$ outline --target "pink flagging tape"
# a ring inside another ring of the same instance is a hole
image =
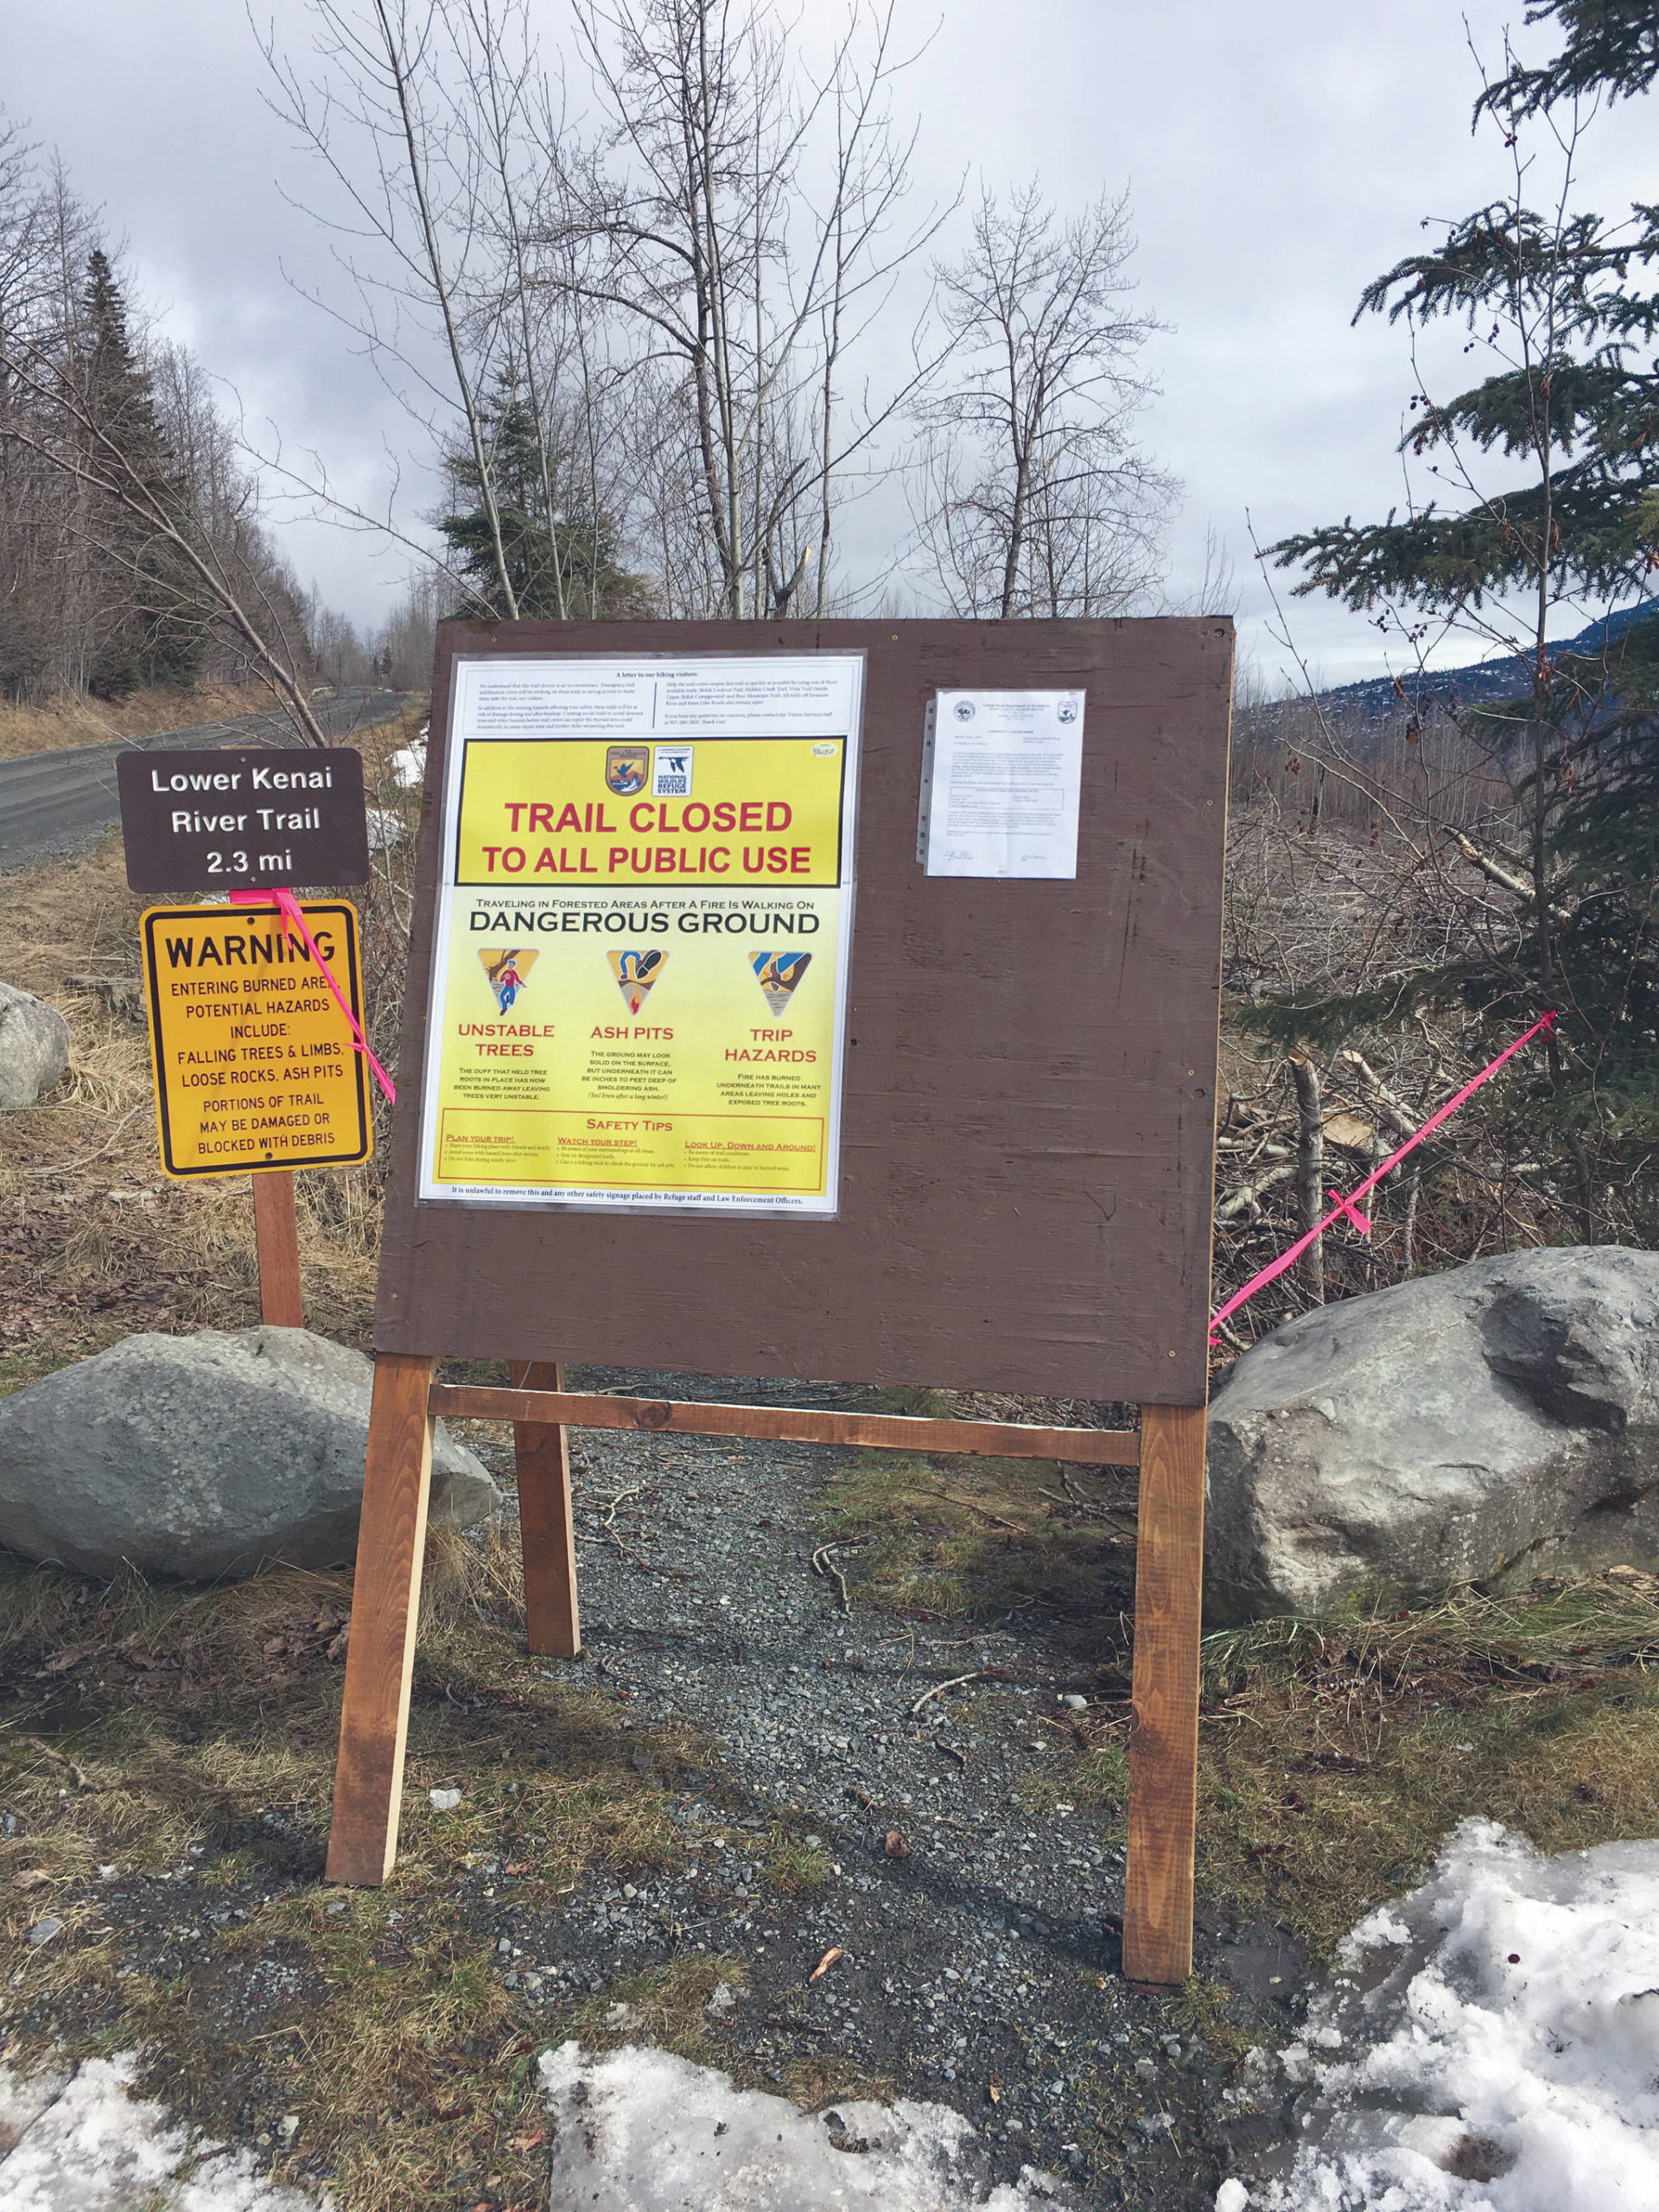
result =
[[[1235,1294],[1212,1317],[1211,1343],[1217,1343],[1220,1325],[1274,1280],[1287,1270],[1335,1221],[1348,1216],[1368,1235],[1371,1224],[1357,1212],[1357,1202],[1367,1196],[1395,1166],[1451,1116],[1509,1060],[1536,1035],[1551,1028],[1559,1014],[1551,1009],[1451,1097],[1345,1198],[1332,1191],[1336,1204],[1325,1217]]]
[[[355,1048],[365,1057],[390,1104],[396,1103],[396,1090],[374,1052],[310,931],[297,901],[290,889],[278,887],[262,890],[233,890],[229,893],[231,904],[245,906],[276,905],[288,924],[297,931],[346,1017],[355,1039]]]
[[[1345,1198],[1332,1186],[1326,1192],[1339,1211],[1350,1218],[1352,1224],[1361,1235],[1370,1236],[1372,1225],[1370,1220],[1359,1211],[1353,1201]]]

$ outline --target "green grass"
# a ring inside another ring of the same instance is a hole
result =
[[[1127,1592],[1132,1484],[1119,1470],[1058,1469],[1050,1462],[980,1459],[925,1459],[887,1452],[858,1454],[828,1487],[819,1516],[824,1541],[858,1543],[857,1554],[839,1555],[836,1562],[864,1603],[902,1617],[992,1621],[1034,1601],[1067,1619],[1074,1632],[1095,1642],[1119,1606],[1115,1599],[1103,1620],[1102,1592]]]
[[[699,2064],[730,2065],[730,2055],[715,2044],[709,2033],[707,2005],[722,1984],[741,1991],[747,1976],[742,1962],[728,1955],[687,1953],[664,1964],[620,1979],[579,2005],[570,2016],[568,2030],[588,2050],[601,2050],[633,2041],[667,2050]]]
[[[772,1829],[762,1852],[763,1875],[770,1886],[782,1894],[791,1897],[808,1894],[822,1888],[830,1874],[830,1860],[821,1843],[807,1841],[805,1834],[791,1826],[777,1825]]]
[[[245,2135],[246,2113],[297,2113],[302,2125],[291,2157],[272,2152],[278,2174],[327,2178],[341,2212],[466,2212],[482,2198],[529,2210],[546,2191],[533,2055],[570,2027],[504,1984],[484,1933],[470,1934],[457,1890],[469,1867],[503,1869],[514,1910],[551,1909],[588,1869],[641,1878],[678,1857],[670,1798],[698,1750],[687,1735],[629,1726],[613,1701],[547,1673],[524,1649],[516,1557],[499,1537],[481,1545],[441,1531],[430,1548],[410,1726],[400,1861],[384,1890],[340,1892],[320,1883],[338,1725],[349,1578],[282,1571],[213,1591],[154,1587],[130,1575],[102,1587],[53,1570],[0,1564],[0,1683],[13,1693],[0,1726],[0,1805],[17,1815],[17,1834],[0,1840],[0,1947],[10,1960],[8,2061],[25,2067],[55,2047],[72,2057],[141,2045],[143,2088],[212,2133]],[[178,1980],[133,1969],[129,1937],[96,1870],[112,1862],[130,1877],[194,1866],[196,1895],[251,1912],[215,1931],[207,1962]],[[240,2008],[251,1955],[289,1965],[300,1977],[289,1997],[250,2024]],[[65,1934],[38,1951],[21,1938],[45,1910],[66,1922]],[[461,1789],[461,1807],[440,1815],[427,1794],[435,1785]]]
[[[1347,1622],[1268,1621],[1206,1638],[1199,1803],[1200,1888],[1285,1923],[1325,1949],[1373,1902],[1416,1882],[1452,1825],[1470,1815],[1499,1820],[1551,1853],[1659,1830],[1659,1606],[1600,1580],[1495,1599],[1469,1590],[1427,1611]]]

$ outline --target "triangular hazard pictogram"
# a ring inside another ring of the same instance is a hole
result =
[[[762,951],[751,956],[751,963],[773,1018],[779,1018],[788,1010],[791,998],[813,957],[810,952],[791,950],[781,952]]]
[[[654,983],[659,979],[668,954],[659,948],[608,951],[607,956],[628,1014],[638,1016]]]
[[[479,957],[500,1013],[505,1015],[510,1010],[519,994],[527,987],[530,974],[539,956],[538,950],[514,948],[479,948]]]

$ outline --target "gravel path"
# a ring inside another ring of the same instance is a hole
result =
[[[1014,2183],[1027,2166],[1063,2177],[1062,2199],[1082,2211],[1209,2212],[1223,2175],[1270,2166],[1287,2150],[1286,2108],[1276,2090],[1260,2111],[1236,2062],[1246,2044],[1282,2044],[1309,1986],[1305,1962],[1278,1932],[1200,1915],[1197,1989],[1154,1995],[1121,1977],[1122,1855],[1109,1815],[1063,1795],[1073,1774],[1075,1662],[1030,1619],[982,1634],[906,1624],[860,1603],[856,1550],[816,1565],[819,1499],[844,1456],[818,1446],[586,1431],[575,1440],[584,1656],[528,1665],[614,1699],[620,1731],[639,1731],[631,1765],[654,1777],[663,1723],[694,1738],[689,1777],[676,1753],[671,1813],[686,1848],[662,1874],[588,1872],[568,1891],[550,1890],[512,1819],[450,1847],[425,1817],[422,1903],[388,1908],[368,1962],[399,1969],[404,1919],[427,1942],[434,1906],[463,1957],[487,1956],[514,2000],[510,2049],[528,2056],[578,2032],[589,2043],[652,2040],[651,2003],[627,1985],[679,1961],[722,2061],[808,2103],[890,2094],[956,2107],[980,2133],[987,2181]],[[315,1941],[353,1902],[315,1890],[321,1871],[314,1822],[294,1826],[279,1803],[245,1829],[197,1842],[170,1868],[71,1868],[29,1933],[45,1965],[38,1987],[15,1967],[0,1993],[0,2035],[111,2034],[127,1976],[189,1993],[177,2035],[213,2052],[216,2073],[200,2118],[281,2165],[297,2128],[294,2177],[320,2183],[334,2172],[282,2040],[330,2017],[339,1961]],[[464,2077],[471,2106],[453,2125],[470,2149],[454,2202],[481,2212],[509,2203],[478,2163],[496,2095],[516,2095],[505,2061],[468,2039],[431,2069],[436,2083]],[[581,1387],[817,1405],[859,1402],[835,1389],[588,1370]],[[493,1728],[488,1695],[465,1702],[428,1679],[416,1694],[455,1707],[456,1775]],[[91,1724],[86,1680],[58,1683],[59,1726]],[[778,1879],[782,1840],[822,1876],[816,1887]],[[736,1958],[740,1977],[686,1977],[687,1954]],[[180,1678],[168,1732],[182,1745],[200,1735]],[[69,1947],[109,1946],[78,1997]],[[38,1673],[16,1682],[32,1726],[48,1726]],[[511,1486],[511,1447],[494,1429],[477,1440]],[[403,2124],[423,2124],[418,2093],[391,2083]],[[60,1944],[67,1978],[62,2003],[52,1993]],[[149,2092],[181,2101],[164,2074]],[[289,1898],[298,1917],[265,1918]]]
[[[1083,2204],[1208,2208],[1229,2155],[1262,2133],[1261,2120],[1233,2116],[1223,2094],[1232,2065],[1173,2025],[1170,2000],[1130,1989],[1120,1976],[1122,1856],[1098,1813],[1060,1801],[1039,1817],[1025,1800],[1052,1794],[1071,1688],[1059,1656],[1035,1634],[915,1633],[858,1604],[855,1553],[834,1554],[850,1583],[848,1610],[833,1574],[814,1571],[813,1503],[840,1455],[821,1446],[587,1433],[577,1442],[576,1484],[586,1651],[573,1671],[597,1674],[646,1721],[691,1722],[753,1805],[735,1824],[716,1773],[678,1815],[689,1840],[718,1835],[693,1876],[627,1892],[600,1884],[571,1902],[590,1935],[547,1974],[548,1995],[567,1993],[587,1952],[597,1983],[689,1943],[745,1957],[751,1985],[728,2026],[760,2069],[775,2081],[804,2052],[832,2045],[906,2094],[954,2103],[993,2139],[1004,2179],[1029,2160],[1071,2177]],[[1212,1919],[1201,1930],[1199,1974],[1234,1986],[1236,2016],[1269,2035],[1306,1976],[1271,1929],[1237,1930]],[[742,1840],[766,1829],[770,1815],[819,1843],[834,1865],[826,1885],[804,1900],[779,1900]],[[589,1370],[582,1388],[820,1405],[855,1402],[829,1388]],[[814,1984],[807,1978],[822,1954],[837,1946],[844,1955]]]

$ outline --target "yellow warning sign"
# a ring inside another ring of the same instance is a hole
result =
[[[356,1049],[349,1022],[309,948],[273,906],[152,908],[141,918],[162,1165],[175,1179],[364,1160],[372,1152],[372,1126],[364,1058]],[[301,902],[312,938],[359,1023],[362,1014],[357,914],[347,901]]]

